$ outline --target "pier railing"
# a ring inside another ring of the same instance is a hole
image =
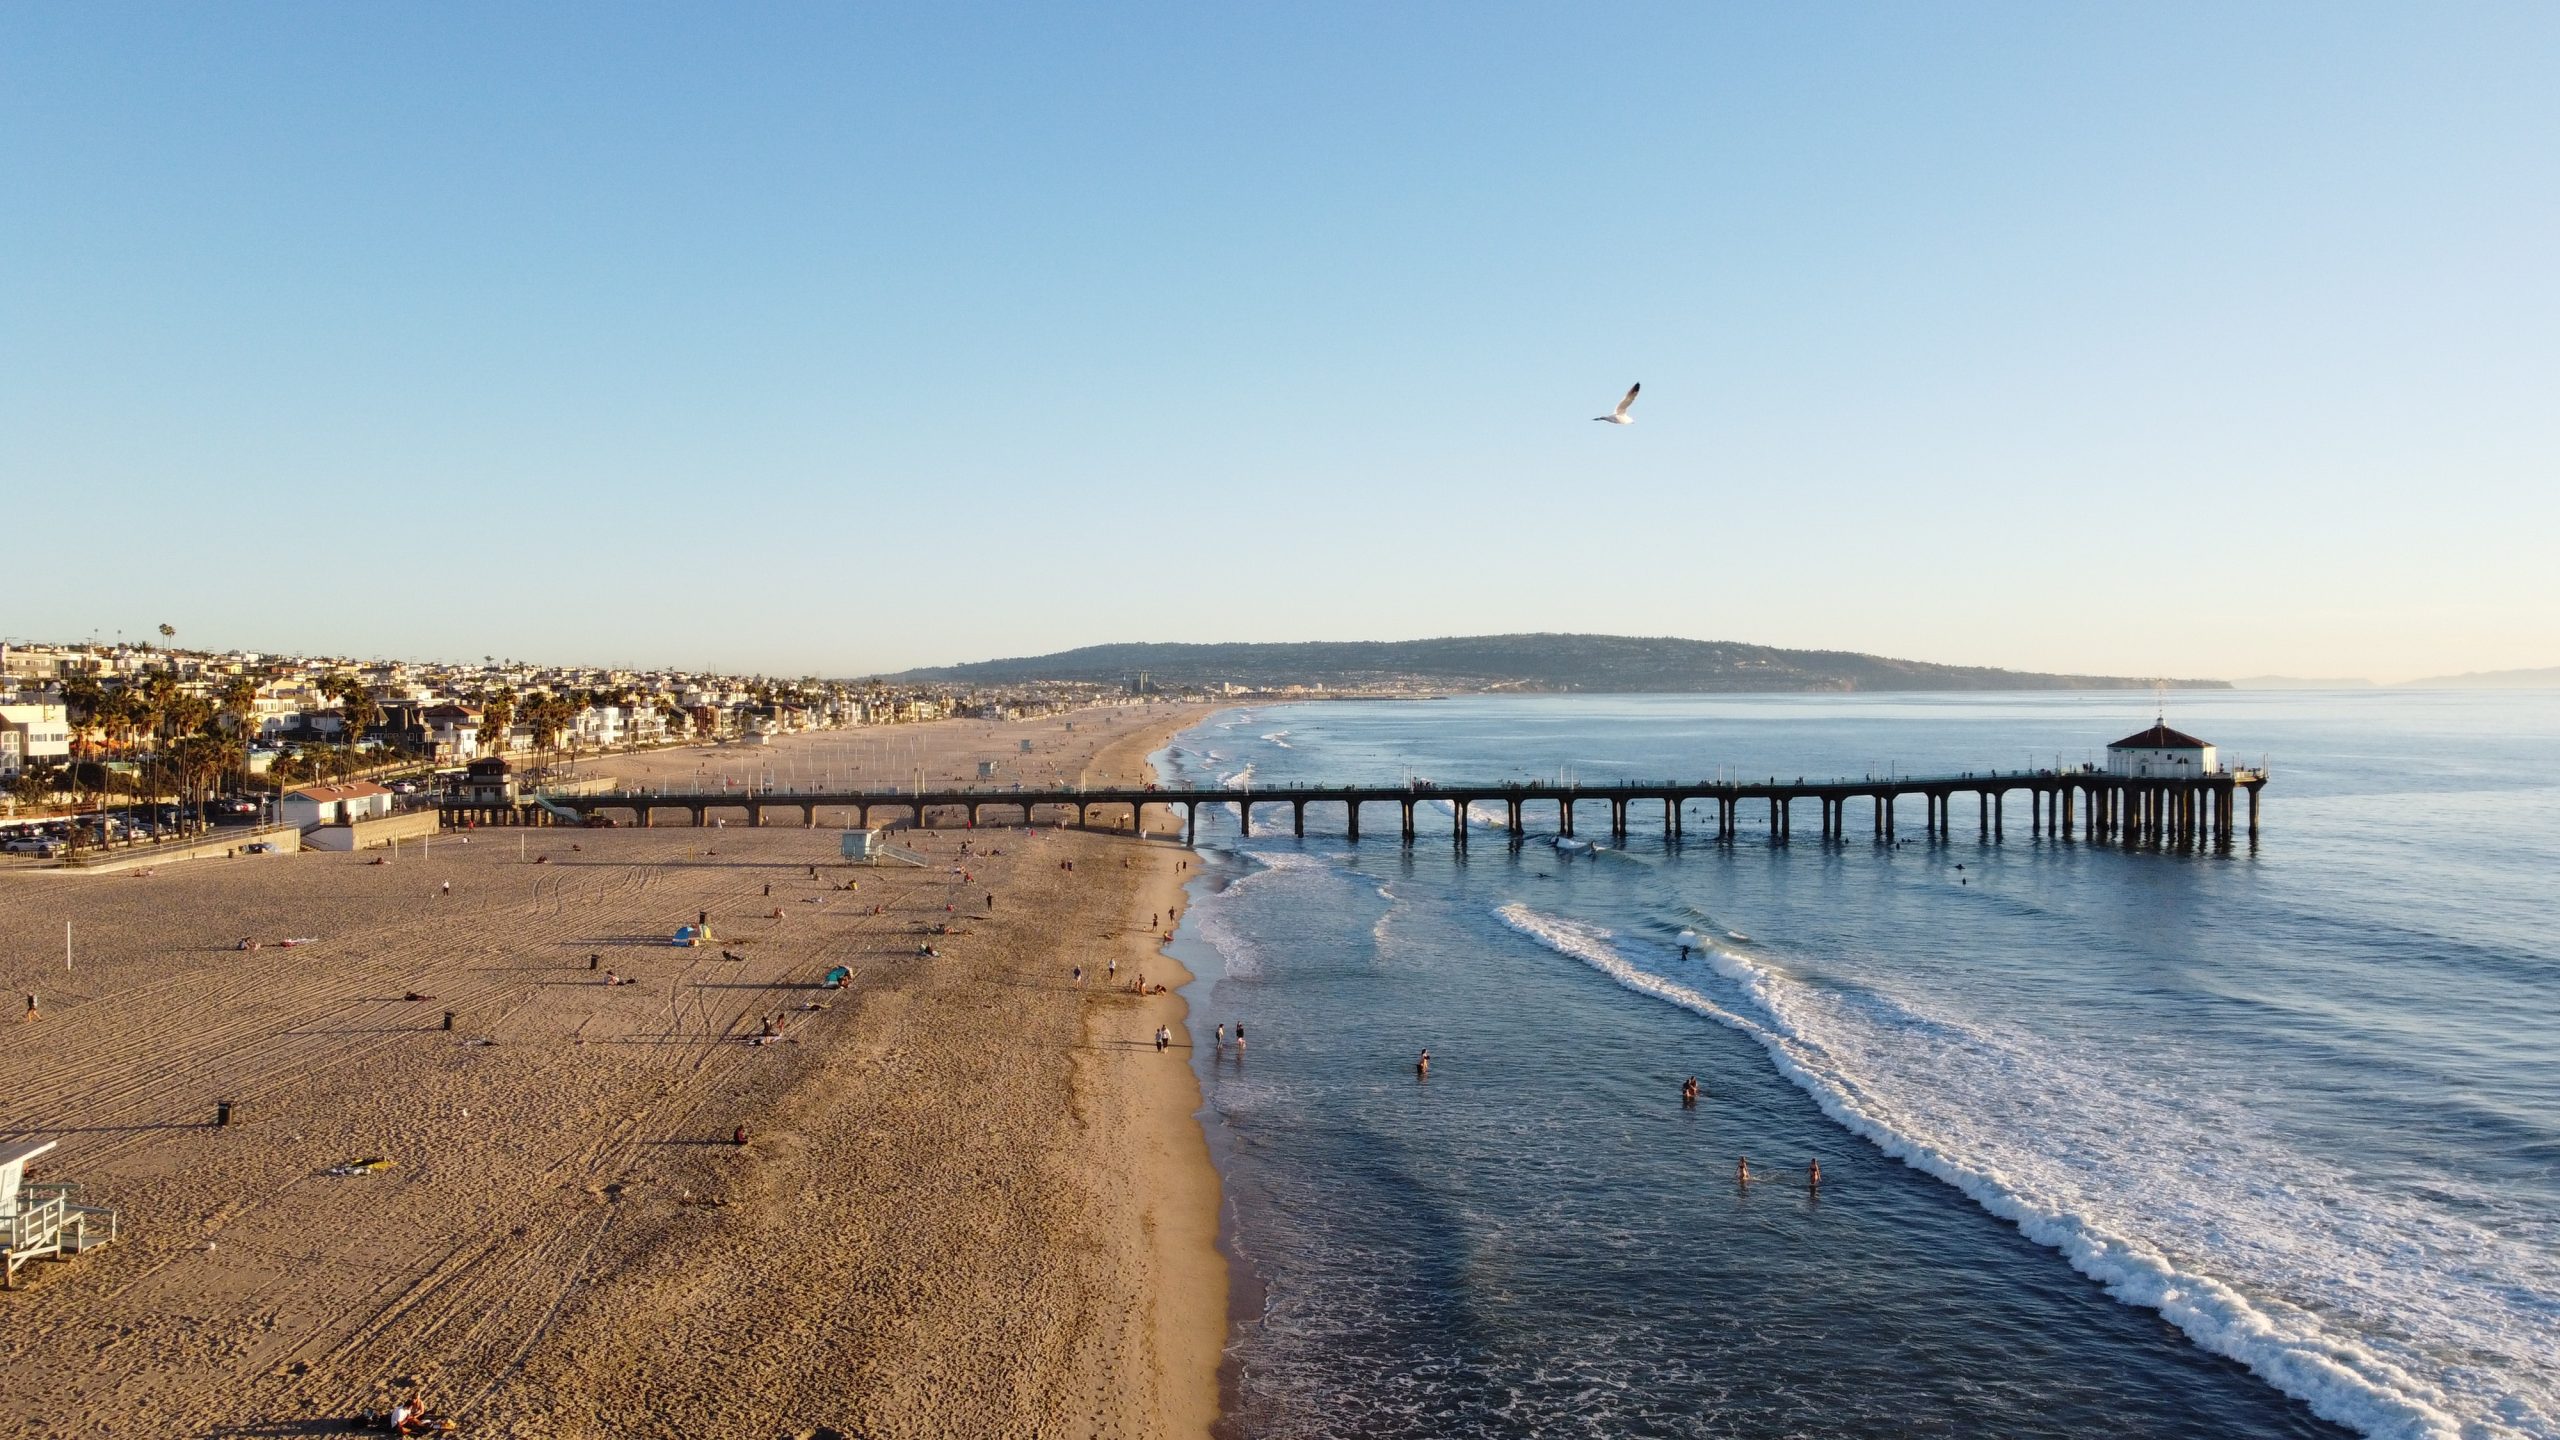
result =
[[[1658,805],[1666,836],[1684,836],[1689,806],[1714,806],[1717,839],[1733,840],[1744,803],[1767,803],[1772,842],[1787,844],[1797,804],[1817,803],[1825,842],[1844,840],[1849,803],[1866,801],[1878,841],[1897,838],[1899,802],[1917,795],[1926,808],[1925,832],[1934,840],[1952,835],[1951,805],[1959,795],[1977,798],[1982,838],[2003,839],[2008,799],[2025,793],[2031,835],[2164,848],[2230,844],[2238,827],[2237,807],[2246,796],[2248,835],[2255,840],[2264,768],[2221,770],[2190,776],[2122,775],[2089,767],[2078,769],[1982,770],[1920,776],[1871,774],[1855,779],[1716,779],[1589,782],[1522,778],[1457,784],[1416,777],[1380,784],[971,786],[851,790],[795,782],[714,790],[620,789],[492,804],[450,797],[442,803],[448,823],[617,823],[616,813],[649,827],[662,810],[683,810],[695,824],[709,824],[714,811],[740,811],[752,826],[779,809],[815,828],[821,810],[833,810],[867,830],[873,810],[886,809],[921,827],[937,814],[960,811],[971,826],[991,807],[1031,824],[1042,809],[1090,826],[1096,809],[1126,808],[1129,830],[1144,834],[1148,810],[1182,810],[1185,838],[1195,838],[1200,807],[1235,806],[1243,832],[1251,835],[1256,806],[1287,805],[1300,835],[1309,805],[1341,804],[1349,837],[1358,840],[1364,805],[1397,806],[1406,840],[1415,837],[1417,806],[1449,802],[1459,845],[1482,823],[1471,815],[1475,805],[1503,806],[1502,829],[1521,837],[1529,807],[1552,805],[1558,835],[1574,836],[1577,806],[1606,804],[1611,834],[1628,833],[1631,805]]]

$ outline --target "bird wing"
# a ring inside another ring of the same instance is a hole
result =
[[[1641,382],[1631,385],[1629,390],[1616,407],[1613,413],[1619,416],[1625,416],[1641,391]]]

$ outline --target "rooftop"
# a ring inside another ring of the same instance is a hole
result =
[[[336,784],[304,786],[286,792],[284,797],[326,802],[393,793],[381,786],[367,781],[352,781]]]
[[[2199,749],[2211,748],[2210,743],[2166,726],[2164,722],[2156,722],[2154,726],[2110,744],[2107,749]]]

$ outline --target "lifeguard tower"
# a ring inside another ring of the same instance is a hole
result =
[[[884,832],[876,829],[853,829],[844,833],[841,842],[841,856],[847,864],[875,866],[893,863],[924,868],[932,863],[925,856],[889,841]]]
[[[56,1147],[58,1140],[26,1140],[0,1145],[0,1289],[14,1288],[18,1270],[32,1260],[79,1253],[117,1239],[117,1211],[83,1203],[79,1186],[66,1182],[32,1183],[24,1178],[28,1163]]]

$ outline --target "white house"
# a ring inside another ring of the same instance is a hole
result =
[[[431,741],[440,757],[468,760],[479,754],[480,715],[465,707],[448,703],[431,706],[423,710],[421,718],[427,726]]]
[[[307,786],[285,792],[278,811],[285,822],[303,830],[318,825],[346,823],[390,815],[394,806],[392,792],[367,781],[351,781],[346,783]]]
[[[625,743],[626,715],[621,706],[597,705],[578,712],[570,728],[570,734],[577,743],[590,747],[609,748]]]
[[[2194,779],[2221,773],[2216,746],[2170,728],[2160,721],[2150,728],[2109,744],[2107,770],[2110,774],[2137,778]]]
[[[70,756],[71,732],[64,703],[39,701],[24,703],[0,703],[0,732],[13,736],[15,763],[0,764],[0,772],[13,773],[21,766],[65,760]]]

